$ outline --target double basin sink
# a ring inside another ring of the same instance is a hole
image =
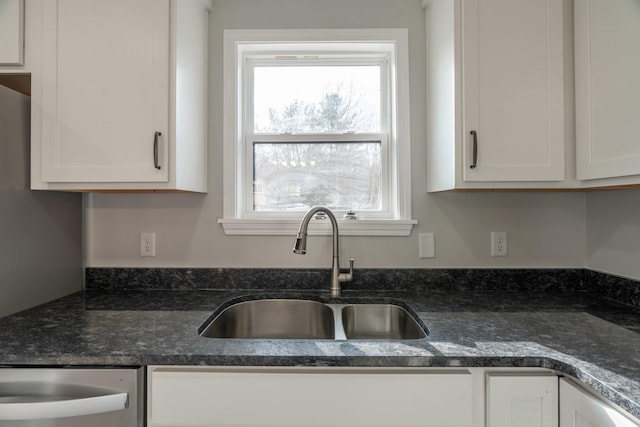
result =
[[[208,338],[275,339],[323,339],[346,340],[354,339],[375,340],[421,339],[427,336],[428,330],[409,309],[393,303],[327,303],[305,299],[264,298],[235,303],[212,315],[199,329],[200,335]]]

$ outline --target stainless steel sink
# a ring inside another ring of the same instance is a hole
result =
[[[346,304],[326,303],[303,299],[281,299],[272,298],[252,300],[236,303],[224,309],[201,325],[199,329],[201,336],[212,338],[279,339],[331,339],[396,340],[425,338],[428,332],[423,324],[408,310],[397,304],[387,303]]]
[[[333,310],[329,306],[315,301],[290,299],[262,299],[237,303],[227,308],[219,314],[201,334],[206,337],[217,338],[312,339],[333,339],[335,330]]]
[[[406,310],[402,307],[392,304],[355,304],[342,307],[342,323],[344,328],[344,332],[347,339],[418,339],[426,337],[426,333],[413,316]]]

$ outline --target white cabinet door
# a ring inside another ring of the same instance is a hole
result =
[[[42,2],[43,11],[42,28],[42,181],[50,182],[166,182],[168,178],[167,158],[169,129],[170,5],[168,0],[48,0]]]
[[[566,0],[424,0],[426,7],[428,58],[427,65],[428,91],[429,191],[440,191],[460,188],[565,188],[576,183],[566,181],[565,106],[565,48],[571,35],[567,33]]]
[[[24,58],[24,0],[0,0],[0,65],[19,65],[23,64]]]
[[[464,0],[462,4],[463,25],[462,32],[464,119],[464,180],[469,181],[529,181],[564,180],[565,131],[564,126],[563,5],[561,0]]]
[[[427,427],[471,427],[473,422],[472,410],[472,376],[468,371],[442,372],[438,373],[416,370],[398,370],[300,368],[296,369],[272,368],[236,370],[207,368],[151,367],[148,376],[148,422],[150,426],[225,426],[329,427],[333,426],[402,427],[416,426]]]
[[[576,137],[577,153],[577,178],[582,180],[640,175],[640,87],[640,50],[637,45],[640,38],[640,3],[636,0],[575,0]]]
[[[560,379],[560,427],[637,427],[640,425],[605,403],[584,391],[565,379]]]
[[[503,375],[487,375],[487,427],[558,427],[558,376],[537,376],[525,375],[521,376]]]

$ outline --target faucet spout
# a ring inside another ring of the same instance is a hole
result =
[[[332,238],[333,254],[331,272],[331,294],[334,298],[340,296],[341,288],[339,283],[352,280],[353,272],[354,260],[350,259],[350,269],[349,273],[341,273],[339,265],[339,237],[338,224],[334,214],[327,207],[317,206],[308,210],[304,216],[299,227],[294,247],[293,252],[297,254],[306,254],[306,247],[308,228],[311,218],[320,212],[324,212],[331,221],[332,229]]]
[[[306,254],[306,239],[307,235],[306,234],[300,235],[300,233],[299,232],[294,245],[293,252],[297,254]]]

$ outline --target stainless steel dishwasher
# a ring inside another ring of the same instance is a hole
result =
[[[97,368],[93,369],[61,368],[0,368],[0,427],[141,427],[143,423],[144,384],[142,368]]]

